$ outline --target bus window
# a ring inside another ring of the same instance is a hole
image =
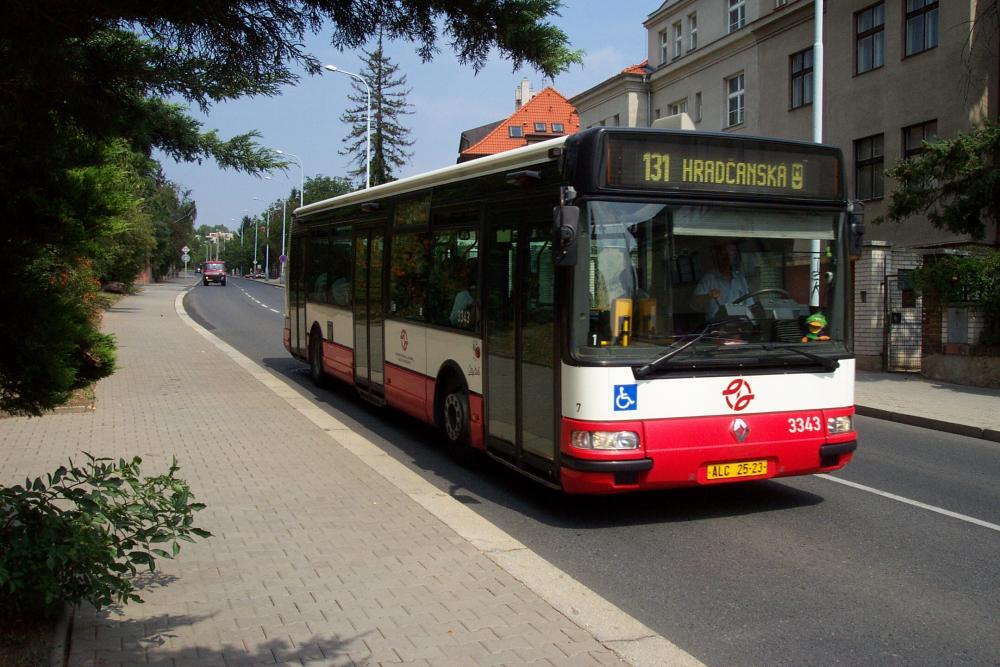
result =
[[[329,231],[324,229],[312,232],[309,238],[309,246],[308,253],[309,261],[306,278],[307,299],[313,301],[326,302],[329,285],[328,263]]]
[[[396,234],[392,241],[390,272],[390,294],[389,317],[424,320],[427,295],[428,273],[428,252],[431,241],[430,235],[425,233]]]
[[[427,320],[434,324],[466,330],[474,330],[478,328],[477,314],[478,288],[478,255],[477,232],[473,230],[448,230],[434,232],[431,254]]]
[[[350,226],[342,226],[334,229],[330,242],[329,253],[329,271],[331,280],[329,294],[329,303],[340,306],[351,306],[351,297],[352,243]]]

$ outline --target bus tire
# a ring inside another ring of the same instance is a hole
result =
[[[322,338],[317,327],[310,332],[309,339],[309,369],[310,378],[314,385],[321,388],[327,386],[327,377],[323,369],[322,358]]]
[[[445,390],[441,405],[440,423],[446,439],[446,446],[448,453],[454,460],[462,465],[471,465],[475,460],[476,452],[471,445],[470,438],[470,415],[468,393],[465,387],[455,382]]]

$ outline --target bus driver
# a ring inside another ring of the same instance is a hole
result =
[[[712,258],[716,268],[704,274],[695,289],[690,303],[694,309],[704,312],[708,320],[713,320],[722,305],[729,304],[751,292],[746,279],[738,267],[738,249],[732,241],[711,245]],[[747,299],[744,303],[748,305],[753,304],[753,299]]]

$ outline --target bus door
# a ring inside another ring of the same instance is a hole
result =
[[[357,387],[364,392],[381,397],[383,393],[384,371],[383,263],[384,259],[385,233],[383,228],[356,228],[354,242],[354,288],[353,293],[355,380]]]
[[[490,227],[488,235],[487,264],[484,274],[486,285],[486,376],[487,447],[494,453],[550,477],[555,474],[553,464],[556,449],[555,378],[557,347],[555,331],[554,272],[551,260],[551,220],[542,223]]]
[[[305,276],[307,239],[305,235],[293,237],[292,242],[294,246],[293,255],[297,260],[289,265],[291,275],[289,277],[290,296],[289,300],[290,322],[290,342],[294,353],[304,357],[308,357],[308,328],[306,308],[306,300],[304,276]]]

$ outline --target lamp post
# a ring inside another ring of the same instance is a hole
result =
[[[297,163],[300,168],[300,207],[304,206],[304,167],[300,157],[292,153],[280,149],[276,149],[276,152],[281,155],[286,155],[296,160]]]
[[[280,281],[283,285],[285,281],[285,265],[287,261],[286,239],[286,227],[287,213],[286,209],[287,201],[283,198],[282,236],[281,239],[281,256],[286,258],[286,261],[281,261],[280,274]],[[300,208],[304,206],[304,167],[301,158],[295,154],[277,149],[276,152],[282,155],[288,155],[296,160],[300,169]]]
[[[255,274],[257,267],[257,260],[258,238],[258,232],[259,226],[256,220],[256,216],[254,215],[253,223],[254,225],[254,253],[252,270]],[[253,200],[259,201],[260,197],[253,197]]]
[[[333,72],[339,72],[359,80],[364,84],[367,95],[367,114],[366,137],[366,189],[370,187],[370,170],[371,164],[370,160],[371,136],[371,90],[367,80],[363,76],[340,69],[331,64],[324,65],[324,69]]]

